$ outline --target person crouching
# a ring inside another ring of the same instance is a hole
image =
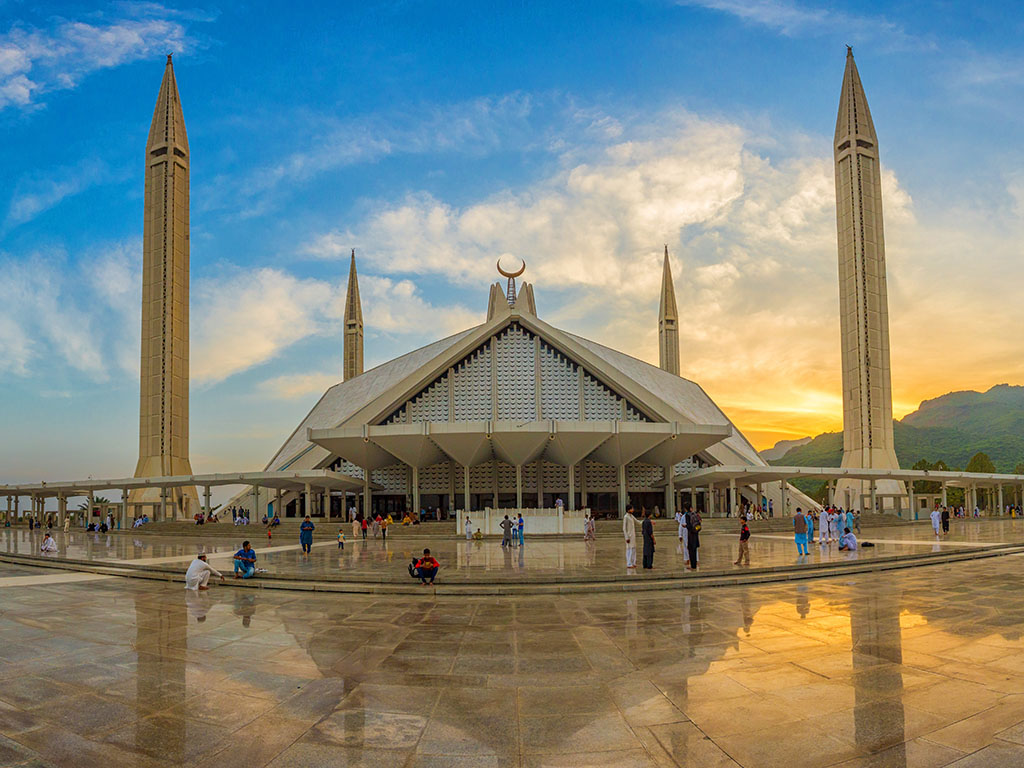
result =
[[[420,578],[422,585],[433,584],[440,566],[439,562],[431,556],[430,548],[423,549],[423,557],[418,560],[414,558],[412,563],[409,566],[409,573],[412,578]]]

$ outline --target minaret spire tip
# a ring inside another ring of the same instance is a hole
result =
[[[166,62],[167,66],[172,64],[172,59],[173,53],[168,53],[167,56]]]

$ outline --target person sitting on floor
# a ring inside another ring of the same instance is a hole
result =
[[[235,578],[251,578],[255,573],[255,566],[256,556],[254,550],[250,548],[250,541],[244,541],[241,548],[234,556],[234,574]]]
[[[473,539],[476,540],[483,540],[484,536],[480,528],[477,528],[477,529],[473,535]]]
[[[57,552],[58,548],[55,541],[49,533],[46,533],[41,543],[40,551],[50,553]]]
[[[414,558],[413,561],[409,566],[409,573],[412,578],[420,578],[423,585],[431,584],[432,585],[439,569],[440,565],[438,561],[432,557],[429,548],[423,549],[423,557],[418,560]]]
[[[839,551],[856,551],[858,548],[858,543],[855,536],[847,526],[839,539]]]

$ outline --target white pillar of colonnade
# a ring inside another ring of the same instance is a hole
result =
[[[467,465],[463,465],[463,500],[464,512],[469,513],[471,505],[470,482],[470,467]]]
[[[576,508],[575,495],[575,476],[576,464],[568,466],[568,486],[569,490],[568,509],[573,512]]]
[[[784,478],[780,481],[781,501],[781,507],[780,516],[784,517],[788,515],[788,480]]]
[[[1003,488],[1001,482],[998,486],[998,514],[1003,516],[1004,512],[1004,505]]]
[[[666,479],[665,492],[665,517],[670,520],[674,518],[675,512],[675,492],[673,472],[673,465],[666,465],[664,470]]]
[[[735,478],[729,480],[728,494],[729,493],[728,503],[729,507],[729,513],[734,516],[738,515],[737,500],[737,490]]]

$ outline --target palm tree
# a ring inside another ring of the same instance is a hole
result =
[[[105,497],[101,496],[95,496],[93,500],[93,505],[106,505],[111,503],[110,500]],[[89,501],[84,501],[79,505],[78,510],[87,512],[91,510],[89,510]]]

